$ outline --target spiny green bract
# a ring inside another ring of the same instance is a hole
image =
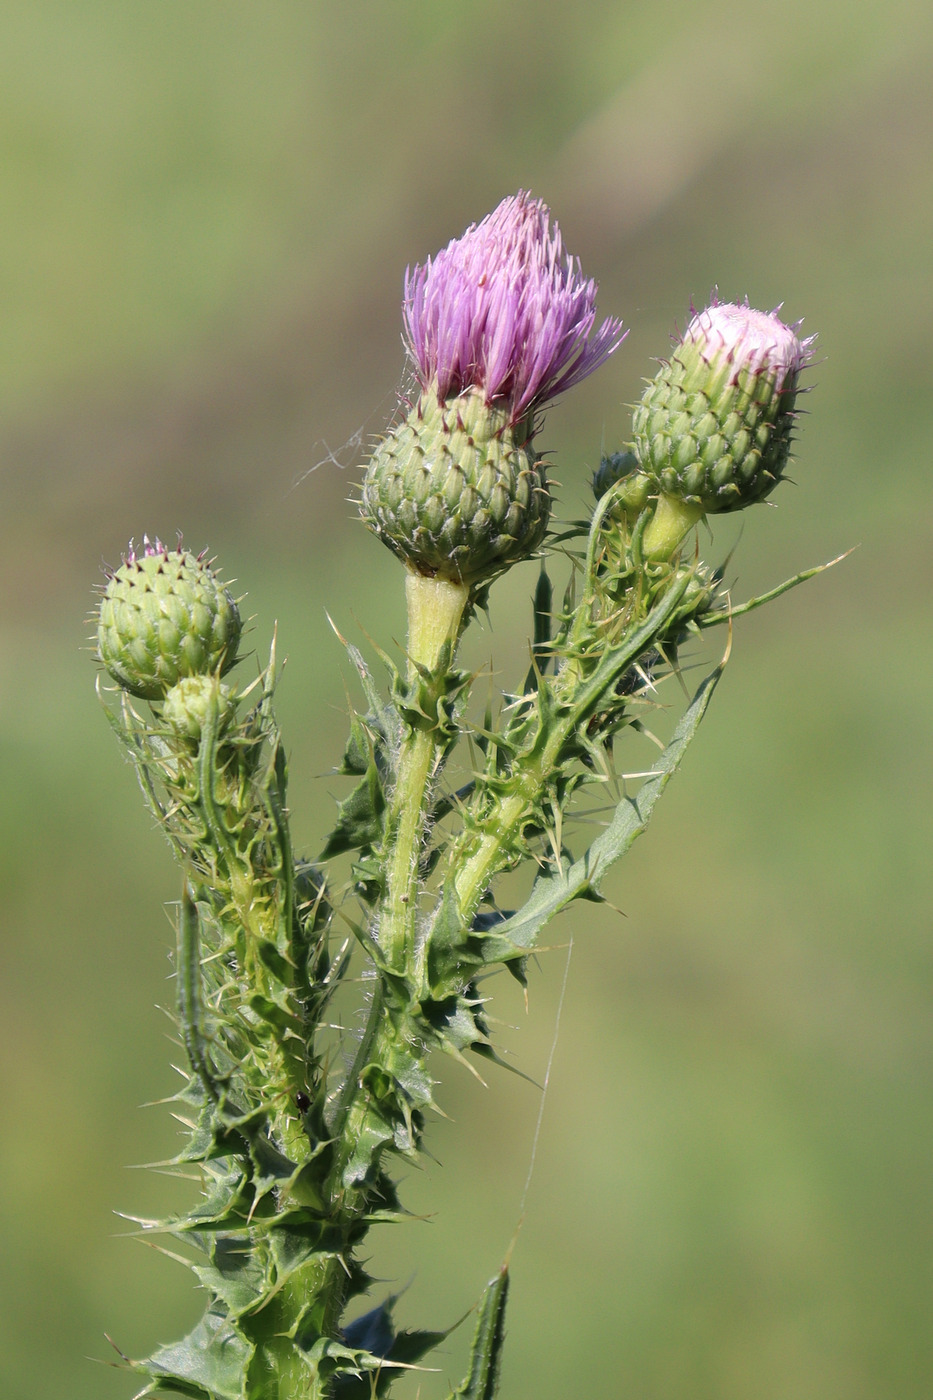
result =
[[[398,556],[422,573],[471,584],[490,577],[504,567],[533,554],[544,538],[550,513],[544,463],[531,447],[531,417],[510,424],[507,408],[487,405],[481,392],[469,392],[443,403],[427,391],[400,425],[389,433],[375,452],[363,485],[362,513],[367,523]]]
[[[146,540],[144,552],[139,556],[131,549],[122,565],[110,575],[100,605],[97,640],[100,659],[120,686],[141,698],[156,702],[183,677],[226,673],[236,660],[242,625],[235,601],[204,559],[182,549],[169,551],[157,541],[153,546]]]
[[[685,340],[648,386],[633,415],[633,431],[638,454],[654,488],[713,513],[740,509],[766,497],[780,480],[789,456],[793,428],[796,375],[780,390],[777,373],[766,368],[738,369],[726,355],[707,358],[698,344]]]

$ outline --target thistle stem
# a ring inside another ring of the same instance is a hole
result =
[[[385,892],[379,915],[379,941],[389,965],[401,971],[409,968],[414,948],[418,890],[418,869],[425,829],[425,811],[428,789],[445,741],[437,727],[428,719],[423,727],[412,728],[402,742],[398,756],[396,780],[388,814],[389,850],[387,859]],[[446,646],[452,660],[469,594],[469,586],[441,578],[429,578],[410,571],[406,579],[409,631],[409,681],[415,685],[420,674],[437,670]]]
[[[701,505],[690,503],[663,493],[659,497],[654,515],[646,527],[643,538],[644,557],[648,560],[665,560],[670,558],[679,547],[684,538],[705,513]]]
[[[257,1342],[267,1382],[272,1388],[257,1393],[273,1395],[278,1400],[328,1400],[332,1393],[332,1379],[319,1374],[312,1376],[289,1334],[310,1308],[321,1336],[339,1335],[339,1322],[346,1291],[346,1272],[338,1259],[331,1257],[315,1260],[297,1276],[292,1276],[255,1318],[253,1326],[253,1339]]]
[[[464,611],[469,598],[469,585],[438,577],[428,577],[410,569],[406,575],[406,594],[408,609],[408,653],[410,665],[409,675],[412,680],[419,666],[433,671],[437,665],[440,652],[445,643],[450,642],[452,654],[459,634]]]
[[[400,752],[396,786],[393,794],[389,820],[395,831],[395,840],[387,863],[385,896],[382,904],[379,926],[379,940],[389,965],[400,970],[405,968],[413,941],[413,929],[417,900],[417,873],[425,822],[424,806],[429,782],[435,763],[436,747],[432,734],[425,729],[415,730],[404,742]]]
[[[387,853],[385,863],[385,889],[378,913],[378,940],[388,966],[409,974],[414,970],[418,895],[418,869],[425,832],[427,796],[430,780],[437,766],[443,742],[439,730],[428,726],[411,728],[402,740],[396,762],[396,779],[387,814]],[[470,592],[469,586],[441,578],[429,578],[410,570],[407,575],[409,683],[414,685],[423,671],[436,671],[446,644],[452,662]],[[339,1143],[333,1190],[335,1199],[343,1190],[343,1170],[353,1153],[366,1116],[367,1094],[360,1081],[367,1064],[380,1059],[378,1048],[385,1021],[385,986],[382,978],[377,976],[364,1033],[337,1100],[332,1119],[334,1138]]]
[[[590,677],[578,681],[562,706],[559,718],[552,716],[531,737],[522,756],[514,762],[512,790],[505,794],[480,828],[473,852],[455,851],[451,863],[454,887],[463,919],[468,926],[492,877],[508,864],[515,839],[536,808],[549,780],[560,764],[562,751],[576,728],[594,713],[629,664],[649,647],[669,623],[687,587],[690,576],[686,573],[672,584],[640,624],[617,649],[606,655]]]

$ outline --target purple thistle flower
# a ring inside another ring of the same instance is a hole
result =
[[[584,279],[578,261],[564,252],[560,231],[544,203],[521,191],[503,200],[493,212],[423,264],[405,272],[404,312],[407,346],[422,388],[434,387],[441,402],[471,389],[483,390],[487,404],[504,401],[513,423],[588,376],[610,356],[624,337],[621,320],[608,317],[594,333],[596,282]]]

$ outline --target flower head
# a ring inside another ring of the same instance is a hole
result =
[[[596,282],[584,279],[578,261],[565,253],[558,226],[551,226],[548,206],[520,190],[427,262],[406,272],[404,314],[408,349],[422,389],[434,388],[441,402],[471,389],[482,390],[487,404],[505,404],[514,422],[583,379],[605,361],[624,338],[619,319],[605,319],[594,335]]]
[[[179,546],[175,551],[145,537],[140,551],[131,543],[120,568],[108,570],[98,615],[98,656],[120,686],[136,696],[153,701],[163,700],[166,691],[185,677],[225,674],[236,661],[242,625],[235,601],[203,556],[195,556]]]
[[[810,362],[814,338],[798,338],[799,325],[785,325],[775,312],[765,313],[744,304],[719,303],[715,298],[709,307],[693,315],[671,357],[648,386],[635,410],[633,426],[636,449],[655,490],[709,513],[737,510],[766,497],[780,480],[789,457],[796,414],[794,409],[800,371]]]
[[[389,431],[374,453],[363,484],[362,515],[383,541],[413,570],[478,587],[513,563],[533,555],[545,536],[551,507],[544,460],[533,448],[536,410],[600,366],[624,338],[620,321],[610,317],[594,331],[596,283],[584,280],[578,262],[564,253],[560,233],[544,204],[520,190],[426,263],[406,272],[403,314],[409,352],[422,393],[403,420]]]

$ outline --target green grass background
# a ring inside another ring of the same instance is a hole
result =
[[[323,609],[353,638],[403,639],[400,571],[347,505],[367,443],[389,420],[402,368],[398,308],[402,272],[520,186],[548,199],[609,312],[633,328],[614,361],[550,412],[542,442],[553,450],[563,512],[578,514],[601,449],[623,442],[630,404],[675,323],[712,288],[805,319],[822,347],[793,476],[766,507],[716,526],[715,558],[741,538],[734,568],[741,594],[860,544],[840,568],[737,626],[734,655],[709,719],[648,834],[609,884],[614,911],[584,907],[553,928],[553,944],[576,940],[534,1176],[516,1247],[504,1400],[927,1400],[933,1387],[933,950],[930,914],[931,495],[933,270],[933,18],[927,0],[751,0],[343,0],[6,0],[0,16],[0,597],[1,964],[0,1391],[5,1400],[117,1400],[133,1393],[130,1377],[84,1359],[144,1350],[179,1333],[201,1306],[185,1272],[119,1235],[112,1208],[143,1214],[171,1203],[173,1183],[125,1166],[168,1154],[176,1141],[167,1111],[136,1108],[172,1090],[166,1020],[174,872],[95,701],[85,622],[100,565],[145,531],[210,546],[247,591],[260,656],[276,619],[289,664],[280,690],[298,843],[313,852],[331,814],[348,673]],[[441,1166],[407,1174],[407,1201],[431,1220],[374,1235],[373,1271],[409,1286],[398,1307],[403,1323],[442,1326],[473,1303],[516,1228],[539,1096],[529,1083],[501,1073],[485,1089],[444,1065],[444,1119],[428,1135]],[[518,1067],[540,1080],[553,1034],[564,953],[550,952],[533,973],[528,1015],[506,986],[492,985]],[[493,658],[507,685],[523,643],[533,566],[502,583],[470,655]],[[461,1370],[465,1336],[455,1335],[431,1375],[404,1389],[430,1400]]]

